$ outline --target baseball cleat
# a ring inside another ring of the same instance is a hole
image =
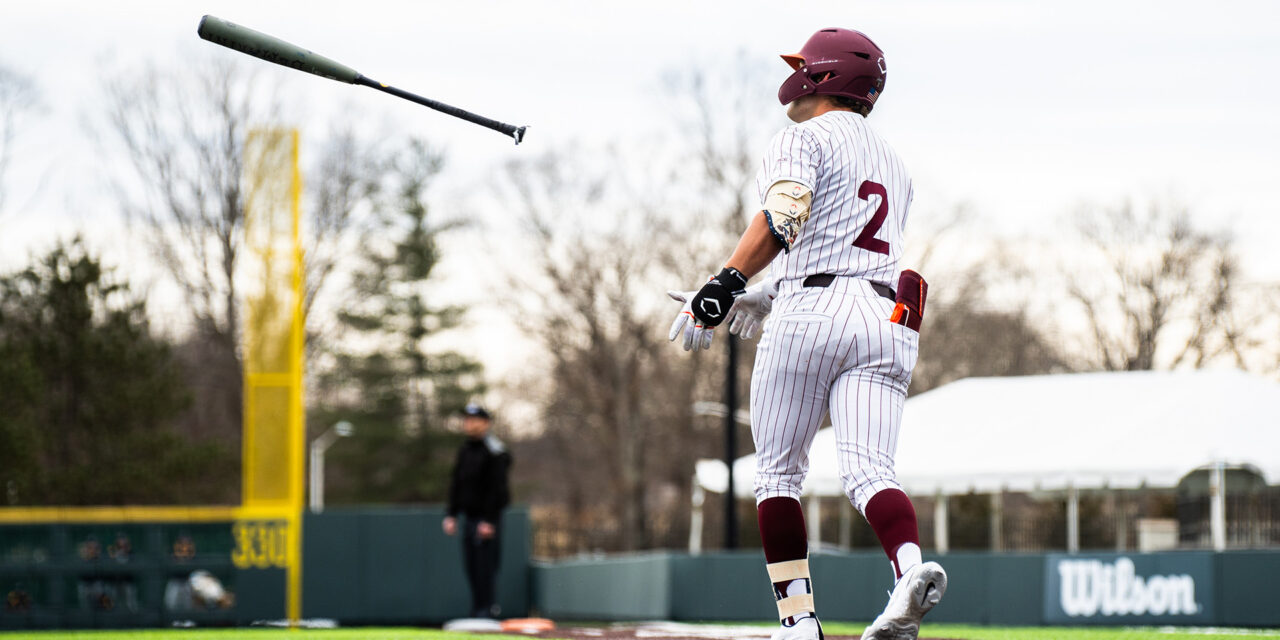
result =
[[[924,615],[936,605],[944,594],[947,586],[947,575],[941,566],[935,562],[926,562],[909,569],[897,583],[885,609],[863,633],[860,640],[917,640],[920,623]]]
[[[771,640],[825,640],[820,623],[815,616],[808,616],[801,619],[791,626],[781,625],[772,635]]]

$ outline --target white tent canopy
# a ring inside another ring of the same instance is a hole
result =
[[[923,495],[980,492],[1102,488],[1169,487],[1194,468],[1216,463],[1249,464],[1261,470],[1270,483],[1280,481],[1280,384],[1238,371],[1203,371],[1099,373],[964,379],[908,399],[896,455],[897,476],[908,492]],[[810,454],[810,469],[804,490],[806,495],[843,496],[836,459],[834,430],[826,427],[817,434]],[[728,484],[724,464],[716,460],[701,460],[696,467],[697,482],[706,491],[723,492]],[[735,492],[740,498],[753,496],[754,454],[734,461]]]
[[[935,508],[935,536],[942,551],[947,545],[945,496],[970,492],[991,493],[996,502],[1001,491],[1063,490],[1068,499],[1068,550],[1078,549],[1078,493],[1079,489],[1169,487],[1193,469],[1212,466],[1211,485],[1222,488],[1224,466],[1249,465],[1260,470],[1271,484],[1280,481],[1280,384],[1238,371],[1201,371],[1179,372],[1127,372],[964,379],[910,398],[906,403],[895,463],[898,480],[910,494],[942,496]],[[838,469],[834,428],[826,428],[815,434],[804,496],[844,496]],[[725,492],[729,480],[725,465],[719,460],[700,460],[695,469],[695,518],[700,527],[700,491]],[[753,496],[754,454],[733,462],[735,494],[742,499]],[[1211,533],[1217,550],[1225,547],[1225,508],[1221,490],[1215,490],[1211,510]],[[811,500],[811,512],[816,514],[817,504]]]

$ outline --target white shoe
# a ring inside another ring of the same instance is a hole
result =
[[[941,566],[935,562],[926,562],[909,569],[897,583],[885,609],[863,633],[860,640],[917,640],[921,618],[939,602],[947,587],[947,575]]]
[[[797,621],[794,625],[790,627],[783,625],[772,634],[771,640],[825,640],[820,624],[815,616],[808,616]]]

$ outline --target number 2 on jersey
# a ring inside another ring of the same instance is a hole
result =
[[[860,199],[869,201],[871,195],[879,195],[880,201],[872,218],[853,242],[854,246],[876,253],[888,255],[889,251],[889,244],[874,237],[883,224],[888,213],[887,192],[884,186],[872,181],[865,181],[859,186],[858,195]]]

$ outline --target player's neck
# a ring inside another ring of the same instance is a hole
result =
[[[787,115],[793,122],[801,123],[833,111],[841,111],[855,113],[853,110],[823,96],[805,96],[790,105]]]
[[[822,102],[815,108],[813,113],[810,117],[810,119],[832,112],[842,112],[855,113],[852,109],[828,102]]]

